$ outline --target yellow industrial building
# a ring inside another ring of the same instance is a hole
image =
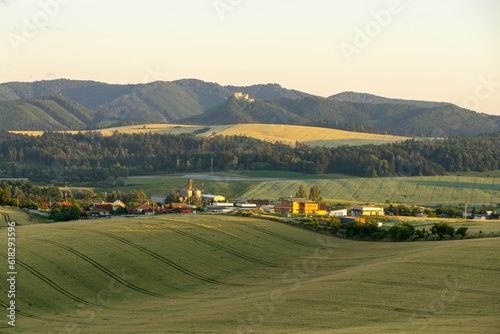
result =
[[[322,215],[326,215],[327,211],[327,207],[323,204],[316,202],[303,198],[290,197],[280,198],[279,207],[276,207],[277,211],[282,213],[303,214]]]

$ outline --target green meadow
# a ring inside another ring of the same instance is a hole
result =
[[[8,328],[5,314],[0,325],[0,332],[33,333],[395,333],[498,333],[500,304],[500,238],[432,242],[392,243],[357,242],[329,237],[280,223],[258,219],[212,215],[173,215],[108,219],[46,224],[27,224],[28,216],[2,207],[2,212],[22,225],[16,228],[17,245],[16,328]],[[0,243],[5,246],[7,228],[3,219],[0,225]],[[8,302],[6,293],[2,293],[0,299],[4,309]],[[5,283],[6,263],[3,259],[2,280]],[[0,256],[5,260],[7,248],[2,246]]]
[[[359,203],[384,203],[388,200],[394,203],[412,204],[425,206],[448,205],[457,205],[464,202],[475,206],[488,205],[495,207],[500,207],[500,178],[494,173],[488,177],[483,173],[474,173],[466,175],[460,175],[454,174],[446,176],[369,178],[349,177],[341,174],[321,175],[304,175],[300,173],[269,171],[232,171],[210,174],[209,178],[213,176],[219,179],[201,179],[194,176],[195,183],[200,189],[203,183],[205,193],[215,193],[224,195],[227,199],[243,199],[256,198],[275,199],[282,197],[295,195],[301,183],[307,186],[318,184],[321,188],[323,197],[330,202]],[[159,175],[147,177],[133,177],[125,179],[125,186],[114,188],[127,191],[134,190],[144,190],[148,196],[158,193],[163,193],[184,187],[188,179],[184,177],[168,175]],[[96,192],[114,190],[103,188],[96,188]]]
[[[457,176],[452,176],[418,177],[363,178],[320,179],[314,180],[283,180],[258,183],[240,196],[240,198],[276,198],[280,196],[287,196],[294,195],[300,184],[310,185],[319,184],[324,198],[335,201],[369,203],[384,203],[388,200],[392,202],[430,206],[442,204],[449,205],[455,205],[465,202],[471,205],[488,205],[497,206],[500,201],[500,178]]]

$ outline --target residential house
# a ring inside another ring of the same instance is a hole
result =
[[[380,216],[384,215],[384,211],[383,208],[379,207],[356,206],[355,207],[354,205],[351,209],[351,215],[354,216]]]
[[[71,208],[73,204],[70,202],[65,201],[63,202],[49,202],[49,206],[50,208],[54,208],[55,206],[59,206],[63,208]]]
[[[126,205],[120,200],[116,200],[113,202],[97,202],[92,204],[87,212],[88,214],[93,215],[97,215],[101,216],[104,215],[108,215],[116,211],[120,208],[125,209]]]
[[[87,210],[87,214],[93,216],[107,216],[111,214],[114,210],[113,209],[113,204],[111,203],[93,203],[91,207]]]
[[[143,203],[142,204],[131,209],[130,210],[131,213],[138,214],[151,214],[154,212],[154,208],[155,207],[151,206],[147,201]]]
[[[330,209],[328,212],[328,216],[333,217],[340,217],[347,216],[347,213],[348,209],[346,208],[337,208],[333,209]]]

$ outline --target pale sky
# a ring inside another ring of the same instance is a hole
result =
[[[60,78],[93,80],[111,83],[140,83],[161,80],[169,81],[186,78],[194,78],[226,85],[249,85],[261,83],[278,83],[284,87],[326,97],[344,91],[364,92],[389,97],[450,102],[478,111],[500,115],[500,1],[496,0],[163,0],[0,0],[0,82],[45,80]]]

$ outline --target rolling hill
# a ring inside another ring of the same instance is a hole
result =
[[[101,128],[120,125],[152,123],[191,123],[213,125],[243,123],[261,123],[318,126],[354,131],[411,136],[445,137],[450,136],[472,136],[480,133],[500,131],[500,117],[473,112],[448,103],[390,99],[367,94],[347,92],[324,98],[284,88],[276,84],[262,84],[245,87],[221,85],[193,79],[130,85],[109,84],[91,81],[81,81],[61,79],[28,83],[15,82],[0,84],[0,114],[13,114],[17,117],[5,117],[1,128],[9,130],[65,130]],[[42,108],[33,105],[32,100],[52,98],[54,95],[80,106],[77,110],[59,105],[44,103]],[[256,102],[252,103],[234,99],[234,93],[241,93],[249,95]],[[83,109],[89,117],[80,117]],[[39,125],[34,121],[36,117],[41,120]]]
[[[423,108],[430,108],[444,106],[450,103],[437,102],[421,101],[411,100],[395,99],[382,97],[371,94],[351,92],[343,92],[338,94],[330,96],[329,98],[335,100],[345,102],[357,103],[372,104],[388,104],[409,105],[418,107]]]
[[[375,333],[425,331],[436,333],[496,333],[500,324],[498,314],[499,280],[500,264],[497,256],[500,246],[498,239],[479,239],[437,242],[392,243],[358,242],[332,238],[282,224],[258,219],[203,215],[122,218],[103,221],[85,221],[55,224],[25,224],[28,218],[17,215],[17,244],[22,251],[18,253],[16,264],[17,274],[16,299],[17,314],[16,333],[110,333],[252,333]],[[5,310],[8,302],[7,294],[2,294],[0,301]],[[7,220],[14,211],[1,209]],[[5,320],[0,326],[4,332],[8,330]],[[7,231],[3,220],[0,231]],[[4,260],[7,255],[3,249],[0,255]],[[2,233],[0,237],[4,243],[6,233]]]

